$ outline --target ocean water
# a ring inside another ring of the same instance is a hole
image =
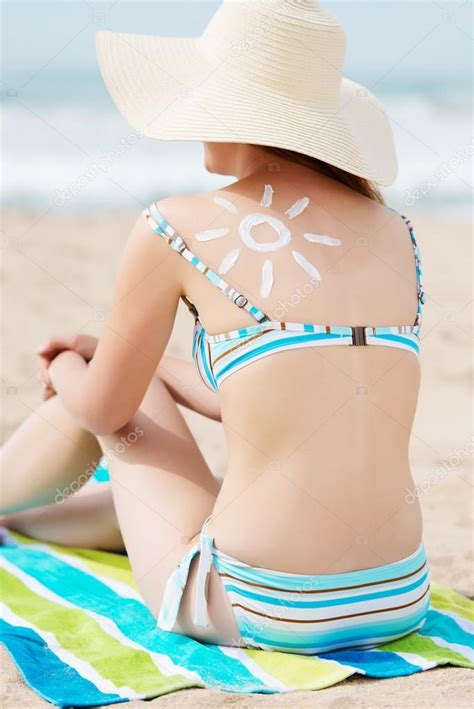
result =
[[[49,207],[75,212],[121,208],[139,209],[149,201],[170,194],[195,192],[222,187],[232,179],[207,174],[203,168],[201,144],[192,142],[163,142],[137,136],[107,98],[103,100],[87,90],[87,83],[76,80],[73,99],[67,101],[49,100],[45,96],[24,104],[14,96],[6,96],[3,102],[3,173],[2,200],[4,206],[45,210]],[[384,191],[387,199],[397,208],[432,210],[445,209],[456,213],[469,211],[472,197],[472,159],[474,144],[471,132],[471,106],[466,91],[443,91],[442,86],[431,91],[394,91],[380,96],[392,121],[399,159],[400,171],[396,185]]]
[[[93,46],[94,32],[102,27],[107,7],[113,15],[107,19],[113,29],[148,32],[151,13],[158,13],[157,31],[166,34],[198,34],[217,5],[213,2],[134,3],[32,2],[5,2],[4,19],[8,30],[4,42],[3,82],[0,94],[2,113],[2,206],[74,213],[115,209],[139,210],[153,200],[169,194],[197,192],[222,187],[233,179],[207,174],[203,167],[201,144],[192,142],[164,142],[138,137],[123,119],[109,97],[96,66]],[[470,53],[473,43],[464,30],[466,3],[391,2],[326,2],[350,27],[351,49],[347,59],[348,75],[372,89],[385,106],[393,126],[400,168],[396,185],[383,191],[389,204],[408,213],[418,210],[467,215],[471,210],[473,149]],[[93,4],[95,8],[94,23],[87,14]],[[27,11],[30,21],[25,28],[24,16]],[[440,15],[441,6],[446,6],[445,16]]]

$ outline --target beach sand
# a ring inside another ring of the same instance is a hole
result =
[[[472,253],[470,225],[455,219],[433,219],[412,215],[422,251],[425,274],[424,283],[428,298],[424,325],[422,355],[423,382],[411,447],[412,467],[424,514],[425,541],[434,580],[473,597],[472,554],[472,479],[471,346],[470,322]],[[3,285],[4,320],[3,329],[3,441],[40,402],[34,349],[53,333],[78,330],[98,334],[104,320],[118,258],[135,217],[129,213],[104,216],[58,218],[49,213],[3,213],[2,238],[4,268]],[[186,690],[153,700],[158,707],[281,707],[471,707],[472,681],[468,669],[440,668],[414,676],[380,681],[355,678],[326,690],[285,695],[225,695],[209,690]],[[223,475],[225,468],[225,444],[218,424],[189,413],[185,414],[215,475]],[[3,650],[3,709],[48,706],[28,689]],[[192,320],[182,307],[169,348],[170,354],[189,358]],[[143,707],[138,701],[127,706]]]

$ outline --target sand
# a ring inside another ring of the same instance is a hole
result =
[[[432,220],[412,214],[423,255],[427,300],[422,353],[423,383],[411,446],[411,460],[424,515],[426,545],[434,579],[472,597],[474,593],[472,567],[472,480],[471,345],[470,322],[472,252],[470,226],[458,220]],[[4,260],[3,293],[3,382],[2,435],[3,439],[40,403],[34,348],[53,333],[78,330],[99,334],[103,322],[119,255],[135,216],[127,213],[104,216],[59,218],[50,214],[4,212],[1,231]],[[472,682],[470,671],[456,668],[440,668],[414,676],[381,681],[355,678],[326,690],[285,695],[228,695],[206,690],[186,690],[153,700],[158,707],[281,707],[464,707],[471,706]],[[214,473],[222,475],[225,467],[225,445],[219,425],[188,413],[189,422]],[[2,659],[4,694],[2,708],[48,706],[28,689],[3,650]],[[192,321],[182,308],[169,348],[171,355],[189,357]],[[139,701],[127,706],[143,707]]]

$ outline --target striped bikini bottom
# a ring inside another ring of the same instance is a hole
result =
[[[369,569],[346,573],[325,575],[300,575],[252,567],[217,550],[207,530],[208,519],[202,529],[199,542],[188,551],[167,582],[158,620],[158,628],[171,631],[177,619],[182,595],[187,582],[190,565],[195,556],[200,554],[197,577],[194,624],[201,627],[208,626],[206,591],[208,575],[213,564],[221,578],[233,609],[241,637],[235,640],[237,646],[302,654],[317,654],[344,648],[370,648],[404,636],[418,629],[424,624],[429,605],[429,574],[423,543],[413,554],[399,561]]]

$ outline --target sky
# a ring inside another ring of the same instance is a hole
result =
[[[100,2],[88,0],[61,0],[54,2],[39,0],[3,0],[2,56],[4,85],[21,86],[33,77],[44,80],[88,76],[99,85],[94,46],[94,32],[105,28],[116,31],[185,36],[199,35],[220,2],[196,0],[150,1],[123,0]],[[355,80],[378,87],[381,92],[409,87],[450,85],[466,86],[470,79],[472,48],[472,4],[463,0],[365,0],[329,0],[321,4],[342,21],[348,35],[348,51],[345,68],[346,75]],[[32,91],[34,85],[41,88],[41,81],[30,82]]]

